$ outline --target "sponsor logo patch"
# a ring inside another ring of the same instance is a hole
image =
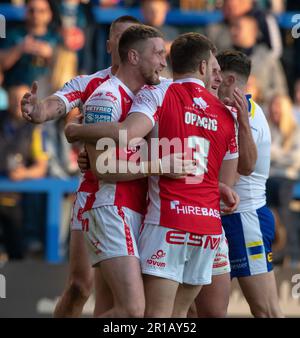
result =
[[[100,122],[111,122],[112,118],[112,107],[104,106],[91,106],[86,108],[85,117],[85,123],[88,124]]]
[[[162,250],[158,250],[155,254],[152,255],[150,259],[147,259],[147,264],[149,265],[156,266],[162,268],[163,268],[167,265],[166,264],[165,262],[158,261],[161,259],[164,257],[165,257],[166,253]]]

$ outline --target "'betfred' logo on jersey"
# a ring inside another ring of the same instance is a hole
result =
[[[173,210],[178,214],[190,215],[203,216],[212,217],[220,219],[220,213],[219,211],[215,209],[202,207],[185,205],[180,205],[180,201],[172,201],[171,200],[170,205],[171,210]]]

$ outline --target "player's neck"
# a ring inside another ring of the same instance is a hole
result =
[[[123,66],[121,65],[118,70],[116,74],[115,74],[118,78],[121,81],[131,90],[133,94],[137,94],[137,93],[142,87],[145,83],[144,79],[140,74],[135,72],[129,67]]]
[[[112,64],[111,69],[111,73],[114,75],[116,75],[117,72],[119,67],[118,65]]]
[[[198,73],[191,72],[191,73],[180,74],[174,73],[173,74],[173,79],[174,81],[179,80],[185,79],[188,78],[192,78],[200,80],[205,83],[205,78],[203,77]]]

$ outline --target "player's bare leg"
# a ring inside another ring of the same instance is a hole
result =
[[[284,317],[281,311],[279,304],[276,282],[274,272],[270,271],[262,274],[244,277],[239,277],[238,280],[244,295],[250,307],[251,312],[254,317]]]
[[[167,279],[149,275],[143,275],[146,303],[145,317],[152,318],[170,318],[172,315],[174,304],[175,299],[178,288],[179,283]]]
[[[121,257],[111,258],[103,261],[97,265],[101,270],[104,277],[111,290],[113,297],[113,308],[103,313],[100,317],[117,318],[123,317],[124,318],[135,318],[144,316],[145,304],[145,300],[142,276],[141,273],[140,262],[138,258],[126,256],[127,257]]]
[[[178,288],[175,300],[174,305],[172,316],[174,318],[186,318],[188,313],[188,311],[193,302],[195,298],[199,293],[202,287],[202,286],[198,285],[180,284]]]
[[[197,309],[198,317],[203,318],[222,318],[226,317],[230,294],[231,288],[231,284],[230,273],[223,274],[212,276],[212,284],[203,286],[200,292],[195,300],[196,307]]]
[[[187,317],[190,318],[198,318],[198,315],[196,306],[195,301],[191,304],[191,305],[188,311]]]
[[[95,268],[94,270],[93,268],[95,275],[95,302],[94,317],[98,317],[102,315],[104,313],[113,308],[113,297],[110,289],[102,273],[101,268]]]
[[[68,281],[63,293],[56,306],[54,312],[54,317],[79,317],[81,314],[84,306],[92,291],[93,283],[93,270],[91,267],[87,250],[85,244],[84,236],[82,231],[73,230],[71,231],[70,248],[69,271]]]

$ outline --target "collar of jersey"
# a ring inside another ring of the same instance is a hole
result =
[[[135,96],[131,90],[116,76],[114,74],[111,78],[111,80],[115,82],[123,88],[130,97],[132,100]]]
[[[181,83],[190,82],[198,84],[202,86],[203,87],[205,87],[205,85],[203,81],[199,79],[193,78],[186,78],[182,79],[179,79],[174,81],[174,83]]]

